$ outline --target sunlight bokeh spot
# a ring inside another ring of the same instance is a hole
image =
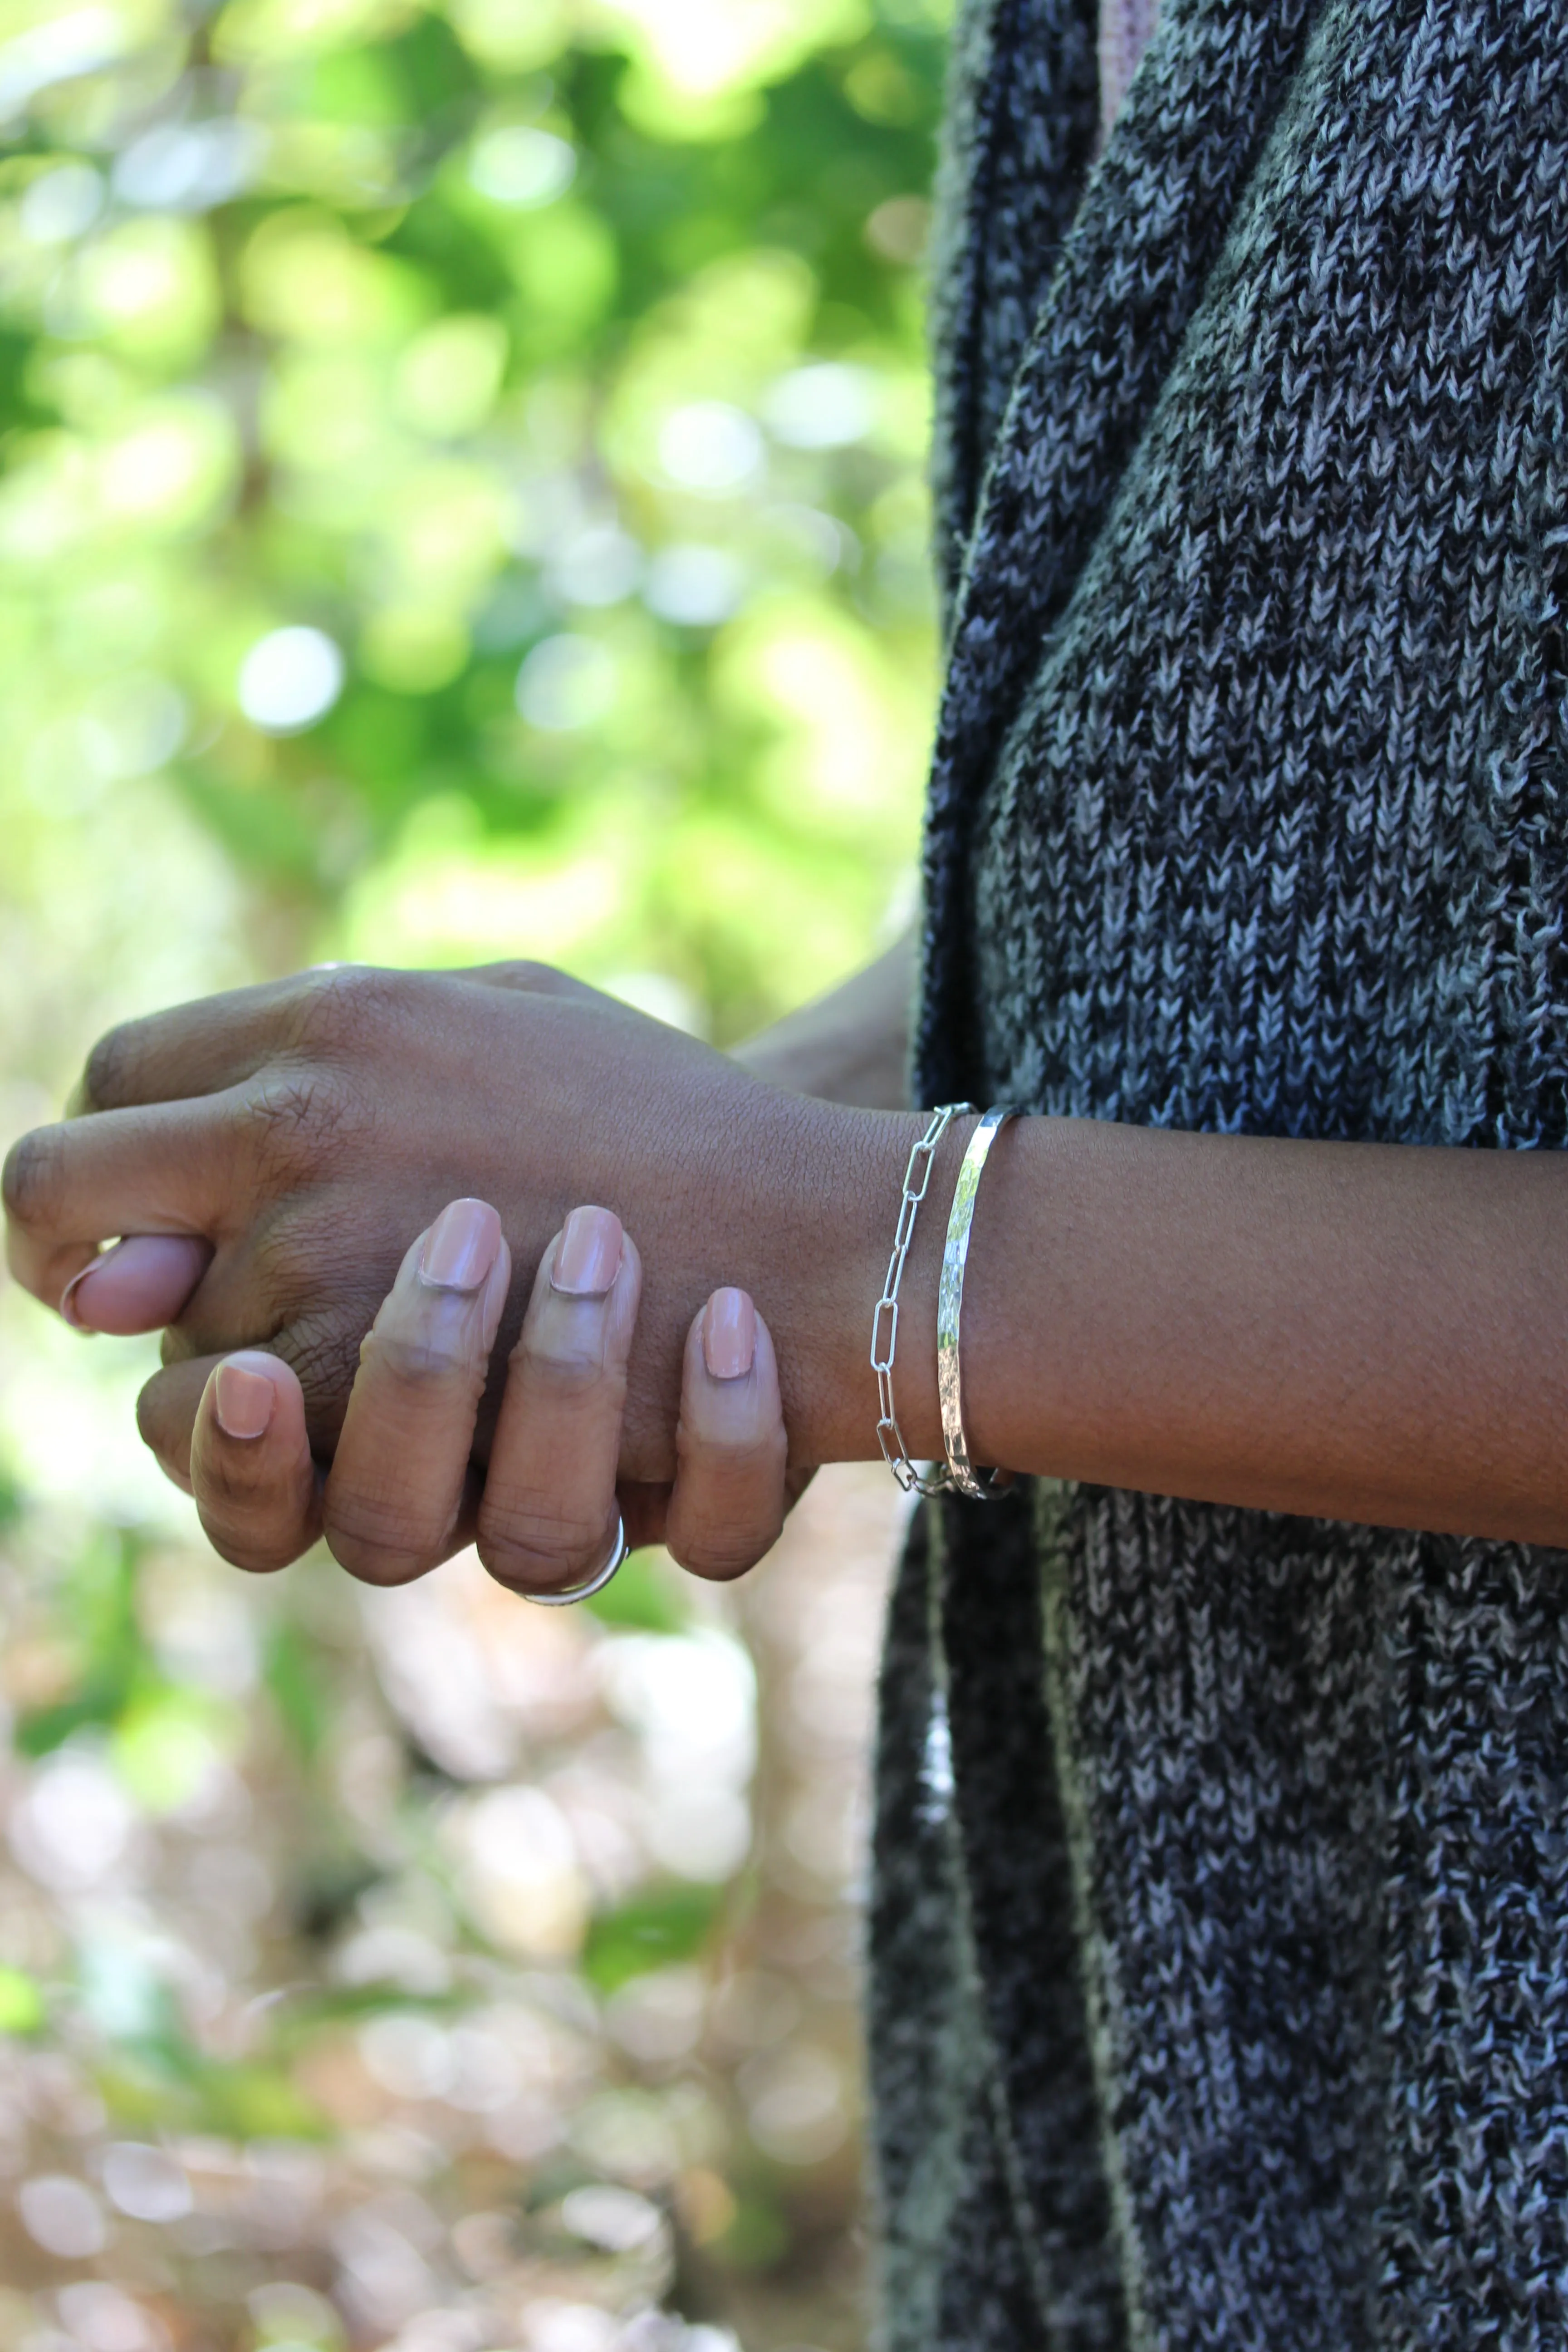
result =
[[[713,400],[683,404],[666,418],[658,436],[658,458],[665,474],[683,489],[715,496],[731,494],[750,485],[761,475],[764,461],[763,439],[754,421],[736,406]]]
[[[865,436],[876,416],[875,383],[865,370],[839,362],[822,362],[791,372],[770,387],[763,404],[763,420],[775,439],[800,449],[826,449],[844,446]]]
[[[323,632],[306,625],[274,630],[253,646],[242,663],[237,686],[238,703],[246,717],[264,731],[284,734],[310,728],[331,709],[342,691],[345,674],[342,656],[335,642]]]
[[[95,223],[102,208],[104,194],[102,177],[92,166],[82,163],[67,163],[46,171],[29,181],[18,208],[18,221],[24,236],[39,246],[65,244],[83,235]]]
[[[545,639],[532,649],[520,668],[516,689],[517,709],[531,726],[548,732],[569,732],[590,726],[606,713],[614,698],[616,685],[615,665],[608,650],[591,639],[566,633]]]
[[[546,131],[525,125],[504,125],[481,135],[474,143],[468,168],[473,186],[495,203],[521,210],[551,205],[570,187],[576,173],[576,156],[569,142]]]
[[[744,588],[745,572],[739,560],[725,548],[689,543],[661,549],[650,564],[644,595],[650,609],[666,621],[689,627],[714,627],[730,617],[740,606]]]
[[[23,2182],[16,2197],[23,2226],[37,2245],[62,2261],[86,2260],[100,2252],[106,2243],[108,2231],[100,2203],[84,2182],[65,2174],[34,2178]]]

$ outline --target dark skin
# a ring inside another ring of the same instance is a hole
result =
[[[750,1050],[748,1068],[536,966],[466,975],[318,974],[133,1024],[89,1065],[81,1118],[23,1140],[6,1166],[11,1260],[18,1277],[51,1304],[107,1234],[185,1234],[215,1252],[165,1345],[169,1366],[143,1396],[143,1429],[177,1470],[215,1353],[260,1342],[298,1370],[316,1450],[329,1452],[341,1424],[359,1342],[414,1234],[460,1191],[495,1202],[522,1281],[574,1202],[600,1201],[636,1232],[647,1275],[628,1377],[621,1478],[660,1486],[671,1476],[683,1347],[701,1300],[720,1284],[742,1284],[774,1336],[792,1461],[798,1466],[875,1454],[876,1396],[867,1347],[917,1113],[826,1100],[834,1083],[875,1097],[897,1059],[903,1018],[895,961]],[[1319,1516],[1568,1543],[1568,1173],[1558,1156],[1240,1139],[1031,1118],[1006,1129],[987,1169],[971,1250],[963,1339],[973,1456],[1016,1469]],[[931,1339],[942,1228],[965,1129],[960,1121],[943,1146],[906,1275],[898,1405],[913,1453],[941,1451]]]
[[[186,1480],[213,1547],[239,1568],[264,1572],[296,1559],[321,1536],[353,1575],[376,1585],[408,1582],[471,1542],[495,1579],[525,1597],[576,1587],[617,1557],[622,1523],[635,1544],[647,1496],[616,1491],[626,1364],[637,1324],[643,1274],[636,1244],[611,1213],[584,1203],[549,1244],[532,1283],[521,1336],[509,1358],[499,1357],[495,1341],[514,1272],[498,1213],[489,1203],[462,1198],[414,1241],[364,1341],[330,1468],[312,1457],[298,1378],[275,1354],[246,1349],[225,1358],[205,1384],[189,1446]],[[659,1528],[675,1559],[697,1574],[720,1580],[745,1570],[776,1538],[786,1506],[785,1446],[772,1339],[744,1293],[723,1289],[695,1318],[684,1350],[675,1480],[660,1499]],[[485,1467],[470,1458],[479,1402],[492,1369],[503,1385]]]

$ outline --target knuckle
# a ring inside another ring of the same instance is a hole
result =
[[[347,965],[301,974],[284,1030],[289,1044],[300,1054],[330,1058],[362,1048],[377,1026],[395,1013],[407,993],[407,975],[372,967]]]
[[[63,1140],[60,1129],[46,1127],[23,1136],[11,1147],[0,1175],[0,1192],[7,1217],[16,1225],[30,1226],[47,1222],[58,1198],[62,1184]]]
[[[226,1524],[259,1514],[271,1500],[265,1445],[249,1452],[219,1435],[200,1447],[198,1486],[204,1509],[222,1514]]]
[[[337,1202],[285,1194],[259,1212],[247,1244],[247,1275],[276,1334],[288,1325],[300,1346],[320,1352],[331,1380],[355,1364],[359,1335],[370,1329],[391,1278],[381,1279],[384,1260],[373,1259],[362,1230],[347,1222],[347,1212]]]
[[[668,1540],[672,1558],[691,1572],[714,1580],[728,1580],[745,1573],[767,1554],[782,1532],[785,1509],[785,1441],[782,1430],[746,1446],[682,1448],[682,1478],[700,1483],[700,1496],[688,1485],[684,1498],[679,1483]]]
[[[513,959],[478,968],[468,976],[488,985],[531,995],[593,999],[599,993],[588,984],[550,964],[532,960]]]
[[[605,1366],[597,1355],[572,1355],[544,1351],[526,1329],[520,1342],[515,1360],[522,1372],[531,1397],[539,1403],[557,1403],[567,1406],[605,1394],[613,1402],[625,1391],[625,1373]]]
[[[303,1314],[274,1334],[271,1342],[279,1357],[291,1367],[300,1383],[311,1441],[319,1453],[331,1451],[338,1433],[358,1362],[358,1332],[364,1329],[371,1315],[356,1308],[357,1293],[334,1301],[332,1313]]]
[[[373,1332],[362,1345],[361,1366],[373,1367],[378,1378],[386,1380],[419,1404],[435,1406],[456,1397],[471,1402],[477,1392],[479,1370],[442,1342],[437,1333]]]
[[[164,1417],[161,1410],[162,1399],[156,1376],[143,1384],[135,1400],[134,1412],[138,1434],[142,1443],[157,1454],[164,1445]]]
[[[139,1059],[137,1042],[142,1024],[124,1022],[109,1030],[95,1043],[87,1058],[83,1076],[83,1093],[88,1108],[115,1108],[126,1101],[133,1092],[135,1069]]]
[[[271,1491],[264,1465],[237,1456],[226,1446],[204,1448],[195,1482],[199,1518],[214,1549],[231,1565],[248,1571],[264,1572],[287,1564],[307,1548],[308,1538],[296,1528]]]
[[[669,1531],[668,1549],[677,1565],[710,1581],[733,1581],[757,1565],[773,1546],[782,1529],[782,1517],[776,1517],[763,1528],[755,1522],[742,1531],[726,1525],[678,1526]]]
[[[205,1509],[201,1513],[203,1528],[214,1550],[230,1565],[247,1573],[268,1573],[287,1566],[299,1555],[302,1547],[279,1535],[258,1534],[241,1525],[229,1525],[216,1517],[210,1522]]]
[[[135,1400],[135,1418],[139,1437],[167,1475],[191,1492],[189,1464],[191,1431],[176,1412],[169,1381],[156,1374],[143,1384]]]
[[[567,1582],[594,1570],[604,1556],[607,1540],[602,1515],[552,1505],[547,1496],[510,1493],[493,1496],[488,1489],[480,1509],[477,1536],[478,1556],[489,1574],[502,1583],[547,1586]]]
[[[285,1187],[296,1184],[307,1174],[318,1174],[336,1163],[353,1127],[354,1102],[348,1089],[335,1077],[310,1066],[273,1067],[251,1083],[237,1098],[229,1114],[249,1148],[263,1182],[269,1179]]]
[[[423,1573],[438,1558],[447,1529],[405,1494],[372,1485],[334,1483],[329,1489],[324,1534],[329,1549],[341,1566],[361,1581],[386,1586],[406,1581]]]

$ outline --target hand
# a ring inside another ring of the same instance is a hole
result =
[[[721,1281],[742,1281],[777,1338],[786,1425],[797,1464],[865,1454],[873,1443],[877,1411],[865,1344],[911,1120],[795,1097],[752,1077],[721,1055],[544,968],[521,965],[458,974],[326,971],[182,1008],[111,1032],[90,1057],[75,1119],[22,1139],[5,1166],[10,1260],[20,1280],[52,1304],[70,1284],[79,1320],[123,1329],[170,1321],[163,1370],[142,1393],[142,1426],[162,1459],[178,1461],[217,1355],[259,1342],[297,1372],[314,1452],[330,1457],[347,1406],[360,1338],[396,1272],[407,1238],[458,1192],[494,1202],[515,1260],[530,1274],[575,1200],[605,1202],[643,1238],[651,1271],[630,1361],[620,1475],[633,1483],[671,1480],[682,1353],[696,1308]],[[158,1237],[163,1261],[149,1271],[142,1241],[97,1264],[96,1244],[115,1234]],[[485,1458],[500,1397],[495,1383],[476,1421],[476,1454]],[[521,1298],[501,1319],[505,1338],[521,1317]]]
[[[723,1288],[707,1301],[686,1335],[675,1480],[668,1489],[616,1486],[627,1363],[643,1281],[638,1252],[611,1212],[579,1206],[547,1246],[509,1369],[485,1476],[469,1465],[476,1416],[511,1276],[510,1255],[495,1209],[475,1199],[452,1202],[410,1247],[363,1346],[331,1473],[312,1460],[300,1382],[288,1364],[255,1349],[228,1357],[211,1372],[198,1407],[184,1477],[214,1548],[239,1567],[264,1571],[286,1565],[322,1536],[340,1563],[363,1580],[385,1585],[412,1580],[470,1541],[497,1580],[522,1592],[564,1589],[584,1580],[608,1558],[619,1513],[632,1547],[664,1538],[682,1566],[723,1580],[750,1568],[776,1539],[785,1507],[785,1445],[772,1340],[745,1292]]]
[[[909,1108],[911,1017],[917,985],[917,942],[910,928],[879,958],[824,996],[791,1013],[734,1049],[735,1058],[757,1076],[800,1094],[867,1108]]]

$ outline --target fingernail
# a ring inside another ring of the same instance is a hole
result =
[[[103,1264],[101,1255],[89,1262],[68,1284],[60,1297],[58,1310],[61,1317],[71,1328],[86,1336],[96,1336],[96,1327],[83,1319],[78,1311],[78,1295],[82,1286]]]
[[[271,1381],[263,1374],[246,1368],[243,1364],[231,1360],[218,1367],[215,1386],[215,1404],[217,1421],[226,1435],[238,1440],[254,1440],[265,1434],[273,1415],[277,1393]]]
[[[563,1230],[551,1276],[551,1287],[571,1296],[605,1296],[613,1286],[623,1258],[623,1227],[614,1213],[596,1207],[579,1207],[570,1213]]]
[[[465,1292],[476,1290],[482,1285],[494,1264],[500,1237],[500,1219],[492,1207],[479,1199],[462,1199],[445,1208],[430,1228],[419,1262],[420,1280],[433,1287]]]
[[[745,1291],[727,1286],[714,1293],[705,1308],[702,1335],[703,1355],[710,1376],[720,1381],[742,1378],[752,1370],[756,1347],[756,1317],[752,1301]]]

